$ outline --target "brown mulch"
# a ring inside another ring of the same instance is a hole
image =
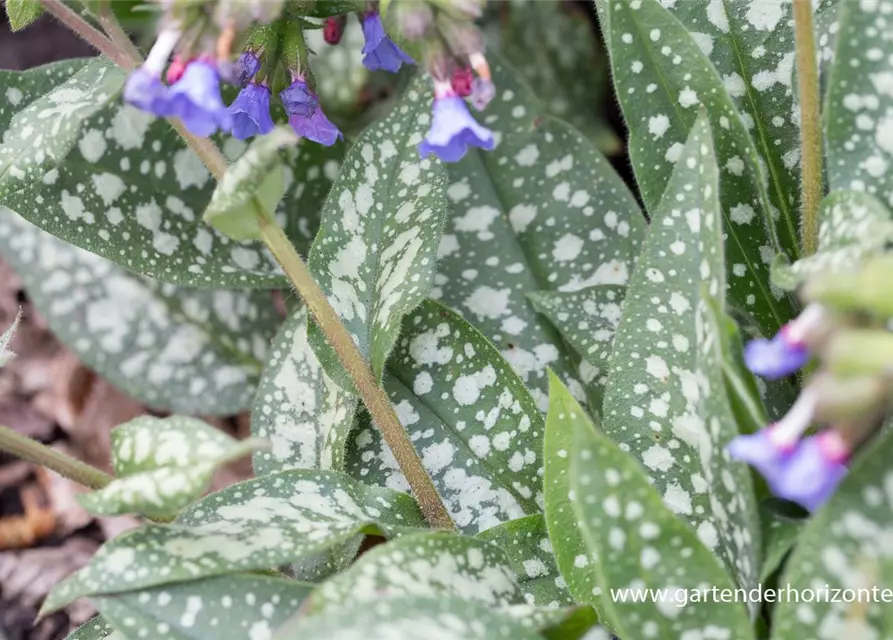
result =
[[[35,624],[36,613],[49,590],[64,577],[86,563],[104,541],[139,524],[134,517],[96,518],[82,510],[75,497],[85,489],[59,476],[14,459],[0,452],[0,640],[52,640],[62,638],[96,612],[85,599]],[[0,371],[0,423],[99,467],[109,471],[109,436],[111,428],[146,412],[146,408],[83,366],[50,332],[11,269],[0,260],[0,333],[7,328],[21,307],[24,315],[11,347],[18,356]],[[0,69],[24,69],[60,59],[91,55],[91,50],[51,19],[44,18],[19,34],[11,34],[0,9]],[[251,473],[247,459],[220,472],[213,483],[216,489],[245,478]],[[238,438],[247,435],[248,423],[244,415],[233,419],[208,421]]]

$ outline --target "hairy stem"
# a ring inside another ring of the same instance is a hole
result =
[[[60,0],[41,0],[47,12],[53,16],[96,50],[105,55],[118,65],[127,68],[132,67],[128,59],[112,42],[106,35],[96,29]]]
[[[819,225],[818,216],[823,190],[822,165],[822,147],[820,113],[820,96],[811,0],[794,0],[793,5],[798,83],[800,100],[801,156],[801,195],[802,217],[801,231],[802,255],[807,256],[814,254],[817,249]]]
[[[92,466],[79,461],[18,433],[4,426],[0,426],[0,450],[4,450],[17,457],[42,466],[76,482],[92,489],[101,489],[107,485],[113,480],[112,476]]]
[[[435,528],[455,530],[455,526],[432,481],[400,422],[386,393],[377,382],[368,363],[364,359],[349,333],[290,241],[279,226],[260,212],[258,218],[262,238],[307,306],[353,381],[364,403],[407,480],[428,523]],[[211,140],[194,136],[177,120],[168,120],[189,146],[199,157],[218,182],[227,170],[227,161]],[[121,42],[116,49],[128,61],[122,66],[130,68],[141,63],[141,57],[134,47],[126,48]],[[115,41],[124,32],[119,27],[108,26],[109,31]],[[105,19],[117,24],[113,15],[106,14]]]
[[[98,17],[100,24],[108,35],[111,41],[118,51],[122,52],[126,61],[131,63],[129,68],[134,68],[140,65],[143,60],[140,52],[117,20],[110,5],[106,4],[102,8]]]
[[[397,417],[386,393],[377,382],[368,363],[364,359],[357,346],[289,240],[279,226],[264,216],[259,216],[261,236],[295,287],[351,377],[373,419],[410,485],[428,522],[435,528],[456,529],[419,457]]]

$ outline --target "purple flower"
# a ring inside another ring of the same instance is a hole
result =
[[[240,56],[237,62],[238,72],[238,79],[241,86],[245,86],[257,73],[260,70],[261,64],[260,60],[256,54],[250,51],[245,51]]]
[[[271,93],[268,87],[257,84],[248,84],[239,94],[228,110],[232,118],[232,135],[236,138],[242,140],[258,135],[268,134],[275,126],[270,115],[270,99]]]
[[[769,340],[763,338],[750,341],[744,348],[744,360],[749,370],[757,375],[771,379],[777,379],[794,373],[806,364],[810,358],[809,350],[805,345],[791,342],[783,328],[775,337]]]
[[[818,509],[834,492],[838,484],[847,472],[846,462],[849,455],[849,450],[839,433],[833,430],[826,430],[818,435],[803,439],[789,460],[783,473],[773,489],[776,494],[797,503],[811,511]]]
[[[391,72],[395,72],[399,70],[403,63],[414,64],[413,60],[394,43],[386,34],[380,16],[377,12],[370,12],[364,16],[362,26],[365,39],[365,44],[361,52],[365,55],[363,59],[364,66],[371,70],[383,70]]]
[[[472,84],[470,98],[472,105],[479,111],[483,111],[495,96],[496,89],[492,81],[481,78],[475,78]]]
[[[290,116],[289,123],[293,128],[297,134],[310,140],[326,146],[331,146],[336,142],[338,138],[343,138],[342,134],[334,124],[330,122],[323,112],[321,107],[317,107],[310,117],[295,114]]]
[[[160,76],[155,76],[143,68],[138,68],[128,78],[124,88],[123,97],[126,102],[142,110],[161,117],[169,115],[170,111],[168,89],[162,82]]]
[[[170,88],[169,109],[171,115],[179,117],[190,132],[199,136],[209,136],[219,129],[227,130],[231,129],[231,117],[221,98],[218,72],[212,63],[202,60],[197,60],[188,66],[182,78]]]
[[[306,82],[301,78],[296,78],[289,87],[280,92],[279,96],[283,104],[288,115],[293,116],[310,117],[317,109],[319,103],[317,98],[309,88]]]
[[[446,162],[456,162],[466,155],[469,145],[489,150],[494,148],[495,140],[492,132],[475,121],[463,100],[451,92],[434,99],[433,114],[431,127],[425,139],[418,146],[419,153],[423,158],[433,153]]]

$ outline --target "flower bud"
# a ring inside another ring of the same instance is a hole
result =
[[[470,68],[457,67],[454,71],[451,78],[451,84],[453,89],[457,95],[464,98],[472,94],[472,86],[474,79],[474,75]]]
[[[330,45],[338,45],[342,38],[346,27],[347,19],[345,14],[340,16],[333,16],[326,18],[324,25],[323,32],[325,42]]]

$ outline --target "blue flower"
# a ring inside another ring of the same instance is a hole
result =
[[[830,498],[839,483],[847,472],[846,462],[849,455],[849,448],[839,433],[833,430],[827,430],[819,434],[803,439],[786,464],[784,473],[778,479],[773,489],[776,494],[799,504],[810,511],[815,511]]]
[[[810,351],[805,345],[793,342],[786,336],[786,332],[782,330],[776,336],[769,340],[763,338],[750,341],[744,348],[744,358],[747,368],[757,375],[771,379],[781,378],[796,372],[810,360]]]
[[[248,84],[239,94],[228,110],[232,118],[232,135],[236,138],[242,140],[258,135],[268,134],[275,126],[270,115],[270,105],[271,93],[268,87],[257,84]]]
[[[257,55],[250,51],[245,51],[240,56],[237,62],[238,72],[238,79],[241,86],[245,86],[257,73],[261,67],[261,62]]]
[[[343,138],[342,134],[334,124],[330,122],[323,112],[321,107],[317,107],[310,117],[299,115],[292,115],[289,119],[289,123],[298,135],[325,146],[331,146],[336,142],[338,138]]]
[[[781,445],[772,438],[772,425],[753,434],[737,436],[729,444],[727,449],[732,458],[747,463],[757,469],[766,480],[772,490],[776,493],[775,488],[783,476],[791,456],[792,449]]]
[[[160,77],[154,75],[143,68],[139,68],[129,75],[124,88],[123,97],[126,102],[142,110],[163,118],[170,114],[169,95],[169,90],[162,82]]]
[[[496,141],[492,132],[475,121],[463,100],[454,94],[449,94],[440,97],[436,97],[434,101],[432,121],[431,127],[425,139],[418,146],[419,153],[423,158],[433,153],[446,162],[456,162],[466,155],[469,145],[487,150],[493,150]]]
[[[370,12],[364,16],[362,26],[365,39],[365,44],[362,50],[364,55],[363,64],[370,70],[383,70],[391,72],[395,72],[399,70],[403,63],[414,64],[413,60],[394,43],[386,34],[380,16],[377,12]]]
[[[231,129],[231,117],[221,98],[218,72],[212,64],[203,60],[197,60],[188,66],[182,78],[169,89],[169,114],[180,118],[188,130],[196,136],[209,136],[216,132],[218,128],[225,130]]]
[[[473,106],[479,111],[483,111],[495,96],[496,89],[492,81],[481,78],[475,78],[472,84],[471,89],[470,100]]]
[[[280,92],[279,96],[283,104],[288,115],[293,116],[310,117],[317,109],[319,103],[317,98],[309,88],[306,82],[301,78],[296,78],[289,87]]]

